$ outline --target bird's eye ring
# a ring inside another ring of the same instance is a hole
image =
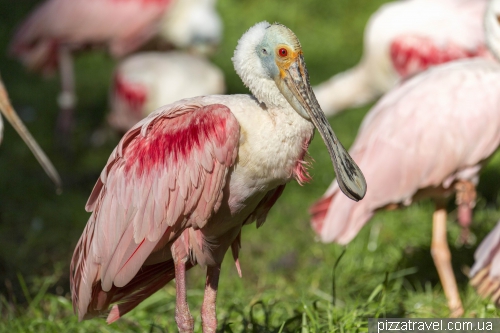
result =
[[[280,48],[278,52],[278,54],[282,57],[286,57],[288,53],[288,51],[284,48]]]

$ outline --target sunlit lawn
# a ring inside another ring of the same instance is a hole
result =
[[[230,254],[223,265],[218,302],[219,329],[230,332],[367,332],[367,317],[442,317],[448,315],[446,303],[430,254],[432,203],[425,201],[404,210],[379,213],[346,248],[317,242],[309,225],[307,209],[322,194],[335,175],[322,140],[316,138],[309,149],[315,161],[312,171],[314,181],[301,187],[292,182],[272,211],[263,227],[258,230],[252,225],[243,232],[241,260],[243,278],[239,279]],[[21,141],[8,124],[0,153],[0,332],[175,332],[174,310],[175,290],[173,283],[150,298],[123,319],[109,326],[101,319],[78,323],[71,307],[68,278],[69,259],[88,217],[84,205],[94,183],[119,137],[113,136],[101,145],[92,144],[93,133],[104,126],[108,88],[114,61],[102,53],[83,55],[77,59],[78,119],[70,153],[65,153],[57,146],[54,136],[58,82],[56,78],[45,80],[34,74],[29,74],[15,61],[4,56],[15,23],[29,11],[35,1],[0,0],[0,72],[8,87],[15,105],[31,131],[51,157],[62,175],[65,185],[64,194],[57,196],[51,184]],[[220,0],[218,5],[225,24],[224,42],[213,60],[226,74],[229,93],[247,93],[230,61],[237,40],[248,27],[261,20],[278,21],[290,27],[298,36],[302,44],[312,83],[316,84],[358,62],[361,52],[363,27],[369,16],[384,0],[290,1],[258,1]],[[486,301],[481,301],[467,284],[466,272],[472,263],[476,244],[468,248],[455,245],[460,229],[455,222],[454,205],[449,205],[449,238],[455,271],[468,317],[496,317],[500,314]],[[480,241],[500,217],[497,198],[500,156],[496,156],[486,169],[479,187],[481,195],[475,210],[473,232]],[[351,144],[367,108],[350,111],[332,120],[333,128],[347,147]],[[199,313],[203,294],[204,271],[197,267],[188,274],[188,297],[193,314]],[[196,327],[200,331],[200,321],[197,316]],[[335,270],[334,265],[345,250]]]

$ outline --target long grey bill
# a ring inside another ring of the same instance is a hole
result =
[[[46,173],[56,186],[58,194],[61,192],[62,183],[59,174],[49,159],[24,125],[11,106],[9,99],[1,78],[0,79],[0,110],[18,133],[37,159]]]
[[[288,101],[299,113],[308,115],[317,129],[326,145],[331,157],[340,189],[346,196],[355,201],[361,200],[366,195],[367,185],[364,175],[337,138],[334,132],[319,105],[309,83],[309,78],[302,55],[300,55],[297,61],[291,64],[287,71],[287,75],[284,79],[286,86],[291,90],[292,94],[283,94]]]

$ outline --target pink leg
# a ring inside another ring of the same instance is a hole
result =
[[[58,97],[58,102],[60,109],[58,118],[57,129],[63,135],[63,139],[67,139],[72,130],[74,118],[74,110],[76,102],[73,61],[71,52],[68,46],[61,45],[59,51],[59,68],[61,79],[61,86],[62,84],[61,92]]]
[[[203,331],[203,333],[215,333],[217,328],[216,303],[217,292],[221,266],[219,265],[213,267],[209,266],[207,267],[207,271],[205,291],[203,303],[201,311]]]
[[[456,203],[458,211],[458,221],[462,227],[462,231],[460,239],[461,243],[466,244],[468,243],[469,233],[469,227],[472,221],[472,209],[474,208],[477,195],[476,193],[475,186],[472,182],[464,180],[459,180],[455,186],[456,192]]]
[[[443,287],[448,303],[449,308],[451,311],[451,317],[458,317],[462,315],[464,311],[463,309],[451,263],[451,254],[447,242],[446,219],[447,214],[444,205],[437,204],[436,209],[433,215],[433,231],[432,238],[431,253]]]
[[[189,308],[187,301],[186,286],[185,274],[186,270],[185,260],[174,258],[175,270],[176,294],[176,306],[175,317],[178,328],[180,333],[192,333],[194,329],[194,322],[193,318],[190,313]]]

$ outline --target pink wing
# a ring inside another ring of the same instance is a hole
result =
[[[452,61],[461,59],[477,57],[492,57],[486,45],[480,44],[472,49],[466,49],[457,44],[452,41],[449,41],[443,45],[438,45],[434,39],[425,36],[413,35],[402,35],[393,40],[390,46],[390,55],[393,66],[398,73],[404,78],[412,76],[425,70],[430,67]]]
[[[500,307],[500,220],[496,226],[481,243],[475,253],[475,262],[470,273],[471,281],[471,285],[474,286],[482,297],[487,297],[491,296],[496,305]]]
[[[385,95],[366,116],[350,153],[364,174],[369,188],[364,199],[357,203],[348,199],[340,193],[335,180],[322,199],[312,207],[312,226],[324,242],[334,241],[344,244],[352,240],[362,227],[372,216],[376,210],[391,204],[409,204],[418,191],[428,189],[427,195],[442,187],[446,189],[458,178],[470,179],[477,175],[481,163],[495,151],[500,142],[500,114],[497,109],[500,104],[500,92],[497,84],[500,80],[500,66],[490,61],[476,59],[442,65],[417,76]]]
[[[406,78],[424,70],[432,66],[455,60],[474,57],[481,57],[493,59],[486,45],[483,20],[488,0],[442,0],[436,1],[426,0],[391,1],[384,5],[372,16],[365,32],[365,48],[366,61],[370,62],[375,61],[382,71],[385,65],[385,61],[389,61],[400,76]]]
[[[157,32],[158,23],[171,0],[129,0],[125,1],[109,0],[48,0],[37,7],[18,29],[10,45],[10,53],[17,57],[28,67],[32,69],[49,71],[54,70],[57,65],[57,50],[59,44],[64,43],[75,49],[96,45],[108,45],[111,53],[115,56],[120,56],[130,52],[145,42]]]
[[[228,171],[236,159],[239,139],[239,124],[228,108],[219,104],[208,105],[188,104],[188,99],[176,104],[172,104],[159,109],[127,132],[111,155],[87,203],[86,209],[93,212],[75,250],[71,265],[71,286],[74,306],[78,311],[80,320],[107,310],[110,303],[119,300],[125,296],[120,288],[129,288],[138,292],[145,287],[145,281],[155,281],[155,286],[149,286],[155,291],[171,279],[165,274],[165,280],[160,281],[157,273],[171,270],[168,246],[185,230],[191,227],[202,228],[213,213],[218,210]],[[137,279],[139,271],[151,253],[166,248],[166,264],[156,270],[148,266],[141,271],[152,270],[152,274]]]

